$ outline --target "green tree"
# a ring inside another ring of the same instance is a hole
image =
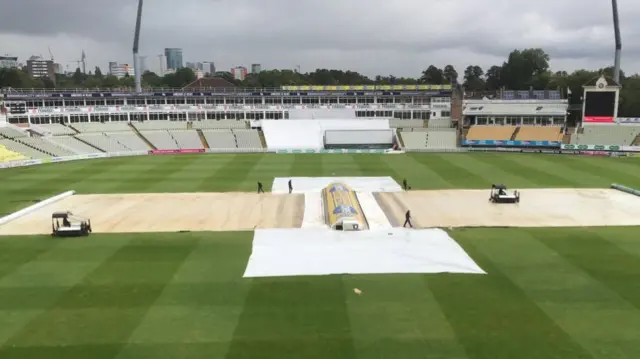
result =
[[[465,68],[464,75],[463,84],[465,88],[471,91],[478,91],[484,89],[486,85],[484,79],[483,80],[484,73],[483,69],[479,66],[474,66],[470,65]]]
[[[422,72],[422,76],[420,77],[419,82],[425,84],[434,84],[436,85],[443,84],[445,80],[444,77],[443,70],[438,68],[434,65],[430,65],[427,69]]]
[[[102,79],[103,77],[102,71],[101,71],[100,67],[96,66],[94,72],[94,76],[99,79]]]
[[[446,65],[443,70],[443,72],[444,82],[448,84],[454,84],[454,85],[458,83],[458,73],[453,65]]]
[[[81,72],[80,68],[77,68],[73,75],[72,74],[73,82],[75,85],[79,85],[83,84],[85,77],[83,73]]]

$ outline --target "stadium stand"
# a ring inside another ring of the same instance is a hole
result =
[[[141,134],[154,146],[158,149],[167,150],[176,150],[181,148],[175,138],[172,136],[168,130],[152,130],[150,131],[140,131]]]
[[[178,121],[156,120],[151,121],[139,122],[132,122],[133,126],[140,131],[151,130],[176,130],[187,129],[188,122],[184,121]]]
[[[0,145],[0,162],[7,162],[27,159],[27,157],[20,153],[7,149],[4,145]]]
[[[180,149],[200,149],[205,148],[196,130],[169,130],[170,135],[174,138],[178,145]]]
[[[431,129],[440,128],[452,128],[452,123],[451,119],[430,119],[428,122],[427,127]]]
[[[466,140],[492,140],[503,141],[510,140],[515,131],[517,127],[515,126],[487,126],[477,125],[475,126],[471,126],[466,136]]]
[[[115,139],[111,137],[104,133],[94,133],[83,133],[76,135],[76,137],[89,144],[100,149],[105,152],[121,152],[130,151],[131,149],[127,147]]]
[[[422,127],[420,128],[400,128],[401,132],[426,132],[430,129]]]
[[[235,129],[231,131],[235,135],[238,148],[245,148],[249,149],[262,148],[262,144],[257,130],[245,129]]]
[[[525,141],[562,141],[563,135],[562,127],[558,126],[521,126],[517,132],[514,140]]]
[[[104,133],[109,137],[121,144],[130,150],[135,151],[147,151],[150,149],[149,145],[142,140],[137,134],[132,131],[119,131],[121,132],[116,132]]]
[[[54,136],[45,138],[44,139],[59,145],[64,146],[73,150],[78,154],[84,154],[97,153],[101,151],[83,142],[72,136]]]
[[[455,149],[457,146],[457,133],[455,129],[440,129],[436,130],[431,130],[427,132],[426,144],[426,148],[431,149]]]
[[[19,153],[27,157],[34,159],[41,159],[51,157],[51,155],[45,153],[28,146],[22,143],[7,139],[1,139],[0,144],[8,149],[8,150]]]
[[[72,135],[77,133],[70,127],[59,124],[42,124],[40,125],[31,125],[30,128],[39,133],[43,135],[52,135],[56,136],[63,135]]]
[[[201,121],[194,121],[191,128],[196,129],[247,129],[248,125],[246,121],[230,120],[203,120]]]
[[[42,138],[38,137],[23,137],[17,138],[14,141],[19,142],[31,147],[35,148],[40,151],[57,157],[66,156],[70,156],[78,154],[71,150],[54,143],[47,141]]]
[[[391,119],[390,118],[389,123],[390,128],[424,128],[424,122],[423,120],[415,119],[405,119],[407,120],[399,119]]]
[[[27,137],[27,133],[24,132],[16,129],[12,127],[0,127],[0,137],[3,137],[11,139],[22,137]]]
[[[237,148],[236,139],[232,131],[231,130],[219,129],[216,130],[212,129],[208,129],[202,131],[210,148],[215,149],[220,149]]]
[[[88,122],[72,123],[70,126],[79,132],[85,133],[96,132],[103,132],[126,131],[130,131],[130,126],[129,128],[128,122],[123,121],[121,122],[108,122],[104,123],[92,122]]]
[[[599,126],[584,126],[582,134],[579,132],[571,137],[571,144],[584,145],[631,145],[636,137],[636,136],[640,135],[640,126],[616,125],[607,125]]]

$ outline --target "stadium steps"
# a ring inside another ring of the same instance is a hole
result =
[[[520,126],[518,126],[513,133],[510,138],[511,141],[515,140],[520,130]]]
[[[196,130],[201,141],[201,142],[205,149],[209,149],[210,147],[201,129],[198,129]]]
[[[428,128],[428,120],[423,120],[423,128]]]
[[[563,135],[562,143],[565,144],[570,144],[571,142],[571,135],[570,133],[566,133],[568,134]]]
[[[130,126],[136,135],[148,145],[151,149],[156,150],[158,149],[148,140],[148,139],[143,136],[135,126],[131,123],[127,124]]]
[[[90,143],[75,135],[72,136],[72,137],[81,142],[95,149],[99,152],[102,153],[106,153],[106,151]],[[70,126],[69,126],[69,127],[73,128]],[[76,130],[75,128],[74,130]]]
[[[401,148],[405,148],[404,141],[401,135],[401,130],[400,128],[396,128],[396,136],[398,144]]]
[[[35,150],[48,155],[52,157],[57,157],[56,155],[45,150],[34,146],[25,142],[20,141],[20,138],[15,138],[17,139],[13,139],[13,141],[18,142],[23,145],[31,148]]]
[[[640,135],[636,136],[636,137],[632,143],[632,146],[640,146]]]
[[[259,137],[263,148],[267,148],[267,145],[265,137],[263,132],[260,128],[260,130],[258,130]]]
[[[69,128],[74,131],[76,132],[74,133],[80,133],[80,131],[79,131],[68,124],[66,123],[62,123],[62,125]]]

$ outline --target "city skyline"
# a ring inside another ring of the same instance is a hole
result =
[[[268,68],[294,68],[300,64],[302,73],[319,68],[333,68],[357,71],[366,75],[415,76],[428,65],[453,65],[459,69],[469,64],[477,64],[484,67],[498,63],[514,48],[541,47],[551,55],[553,69],[570,71],[579,68],[598,68],[612,65],[614,48],[610,3],[602,0],[585,6],[575,0],[556,1],[544,0],[533,3],[523,0],[502,1],[436,0],[429,2],[401,0],[392,4],[376,0],[324,1],[302,0],[293,4],[279,0],[267,4],[253,0],[241,2],[205,2],[201,0],[188,0],[176,9],[166,0],[158,0],[145,6],[139,54],[148,56],[147,67],[158,72],[157,56],[168,46],[182,47],[185,61],[215,61],[218,69],[229,69],[241,64],[248,67],[257,62]],[[91,5],[79,0],[71,0],[55,5],[43,0],[16,3],[0,15],[0,53],[18,56],[22,61],[34,54],[46,54],[50,45],[58,63],[65,64],[77,60],[82,49],[86,50],[88,70],[98,66],[105,70],[109,61],[132,63],[131,48],[136,8],[135,2],[118,0],[98,16]],[[628,73],[640,72],[640,43],[633,39],[640,37],[640,25],[635,21],[640,15],[640,3],[634,0],[619,0],[623,41],[622,68]],[[204,21],[217,13],[216,21]],[[22,21],[27,14],[31,21]],[[320,26],[309,26],[315,22]]]

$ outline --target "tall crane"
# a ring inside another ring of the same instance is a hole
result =
[[[52,52],[51,48],[49,45],[48,49],[50,56],[51,61],[54,62],[54,56]]]

